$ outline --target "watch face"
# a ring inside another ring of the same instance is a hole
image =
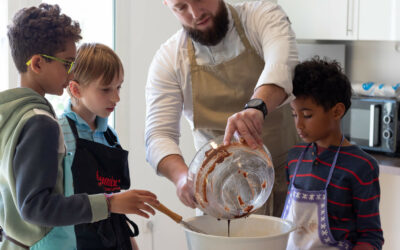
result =
[[[257,106],[262,105],[263,101],[260,99],[252,99],[248,102],[248,106],[250,107],[254,107]]]

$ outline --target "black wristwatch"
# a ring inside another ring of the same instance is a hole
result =
[[[268,111],[265,102],[261,99],[256,98],[248,101],[245,105],[244,109],[253,108],[262,111],[264,118],[265,120],[265,118],[268,113]]]

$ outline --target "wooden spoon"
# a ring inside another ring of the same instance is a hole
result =
[[[169,217],[177,223],[182,225],[186,228],[192,231],[199,233],[206,234],[204,231],[184,221],[183,222],[182,216],[172,211],[165,206],[161,203],[160,202],[159,206],[154,206],[154,208],[163,213]]]

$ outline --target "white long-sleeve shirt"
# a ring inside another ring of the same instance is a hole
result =
[[[146,87],[146,105],[147,111],[145,135],[146,151],[146,158],[152,167],[156,169],[160,161],[165,157],[172,154],[182,154],[179,148],[180,126],[180,119],[182,112],[193,130],[194,127],[193,120],[193,105],[190,70],[190,65],[187,48],[187,34],[182,28],[160,47],[153,59],[149,71]],[[274,84],[283,88],[289,96],[285,103],[292,99],[292,77],[295,66],[298,62],[298,57],[294,33],[290,27],[290,23],[286,15],[278,5],[268,1],[255,1],[234,5],[246,34],[250,43],[265,62],[265,66],[255,88],[265,84]],[[229,60],[237,56],[245,49],[235,28],[229,8],[227,7],[229,19],[229,30],[221,42],[214,46],[204,46],[194,41],[196,60],[199,65],[216,65]]]

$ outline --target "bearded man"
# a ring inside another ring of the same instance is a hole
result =
[[[195,144],[197,150],[209,140],[224,134],[224,143],[229,144],[235,132],[243,138],[249,146],[255,149],[264,143],[271,153],[275,170],[275,183],[268,202],[257,212],[262,214],[280,216],[283,210],[287,189],[285,173],[285,164],[287,152],[298,140],[288,102],[293,99],[292,90],[292,77],[298,58],[294,33],[291,28],[289,19],[278,5],[268,1],[254,1],[233,5],[228,4],[221,0],[164,0],[164,4],[169,8],[184,27],[161,46],[154,57],[150,67],[146,89],[146,103],[147,109],[145,138],[146,142],[146,159],[158,174],[165,176],[175,184],[178,197],[186,206],[195,207],[194,197],[187,182],[188,168],[182,156],[179,146],[180,128],[179,124],[182,112],[192,128]]]

